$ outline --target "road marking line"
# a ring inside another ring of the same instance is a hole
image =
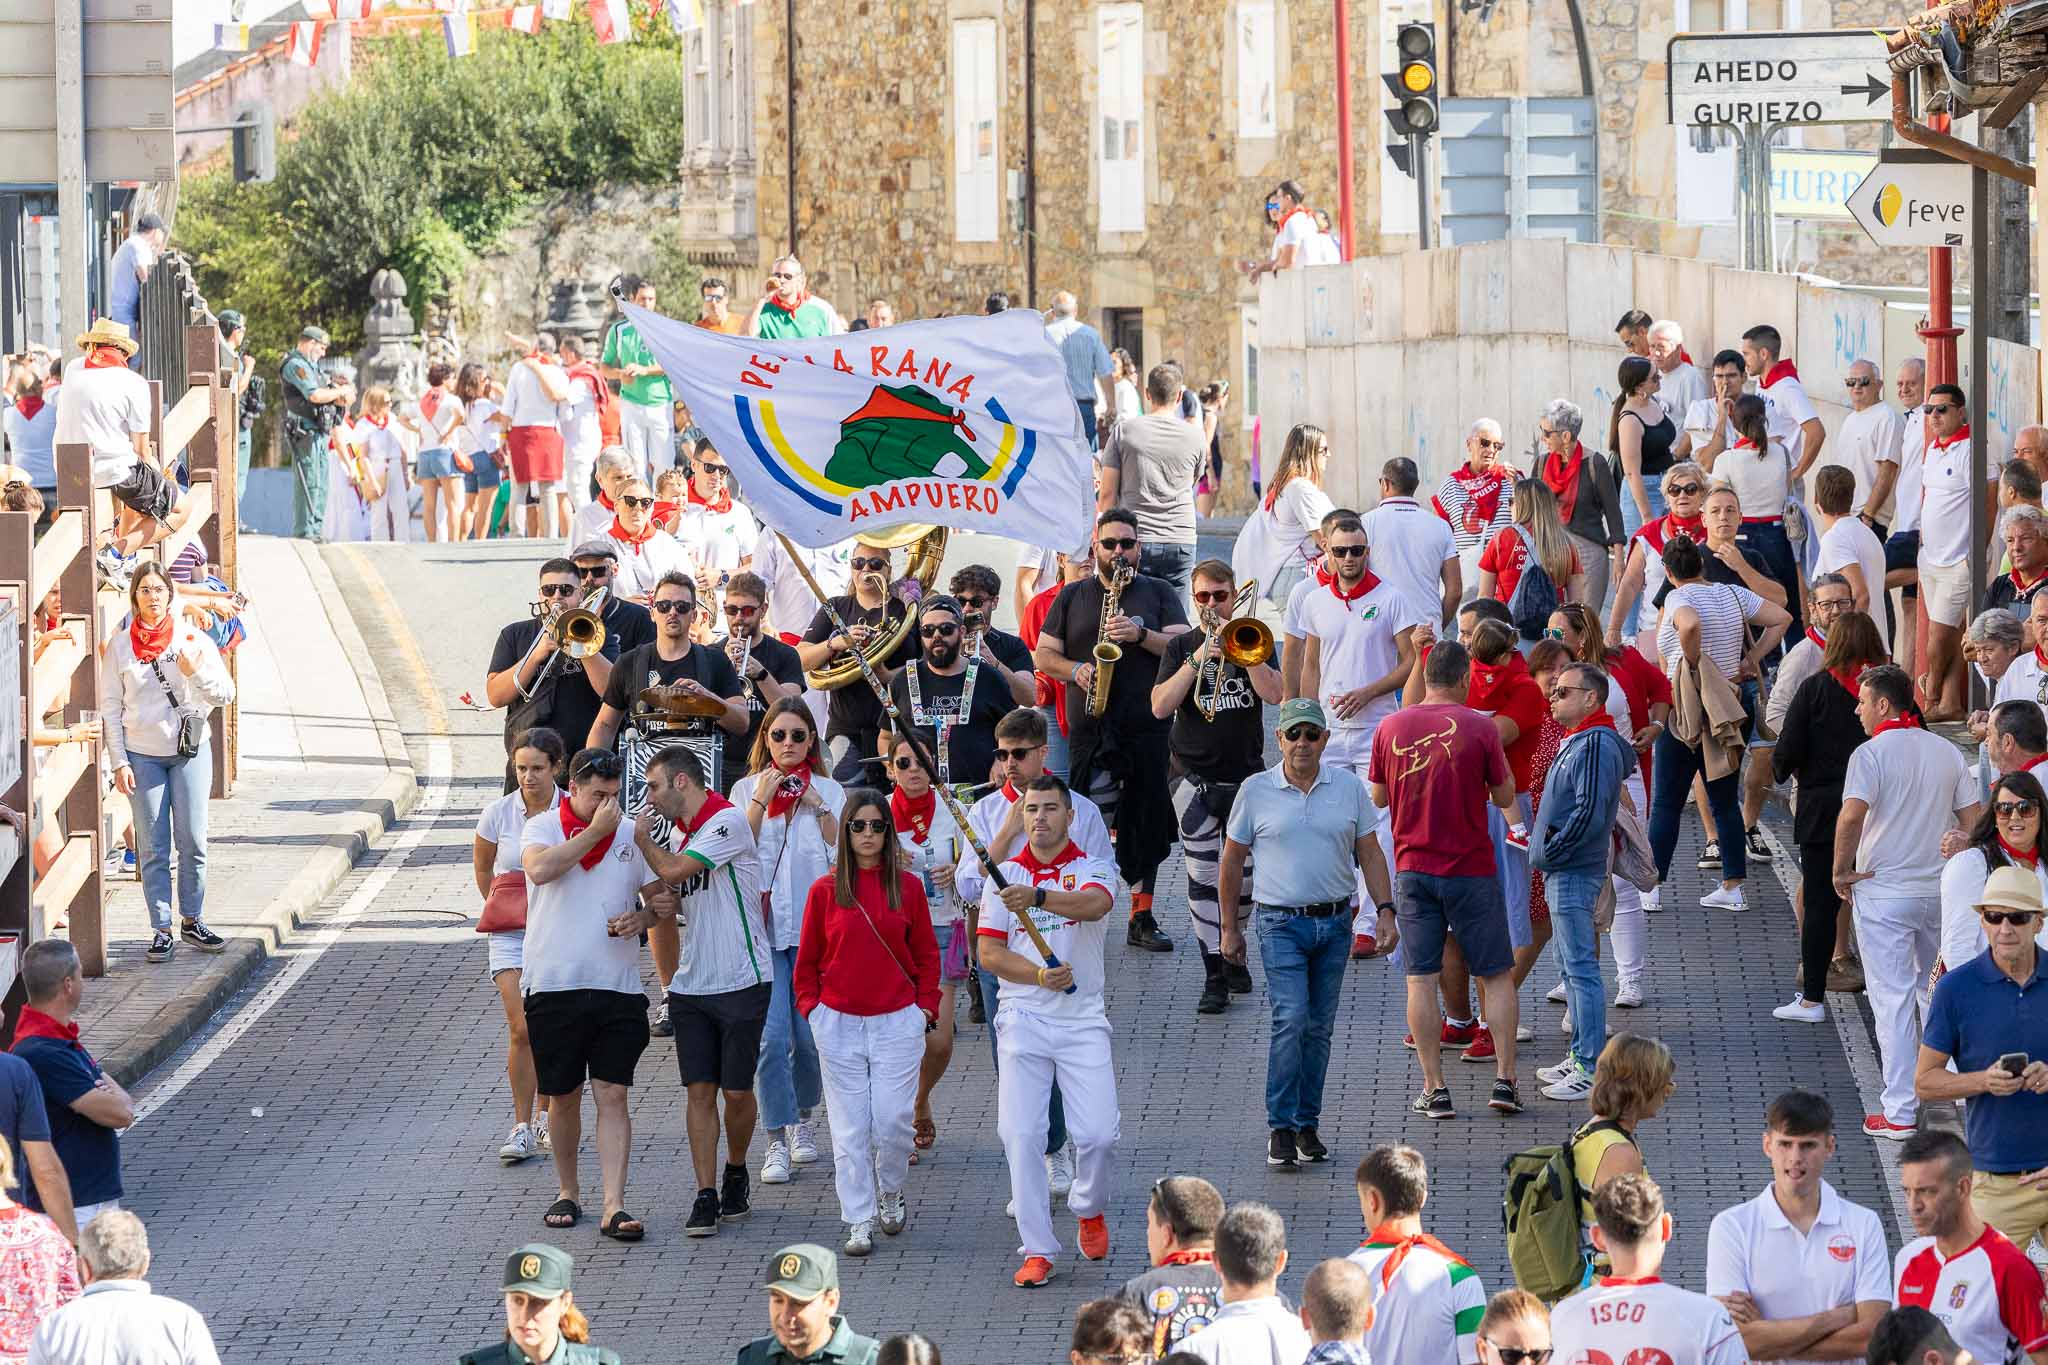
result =
[[[1839,1037],[1866,1113],[1881,1113],[1882,1074],[1874,1039],[1864,1028],[1853,992],[1828,992],[1827,1013]],[[1902,1190],[1897,1143],[1888,1139],[1872,1138],[1862,1134],[1860,1116],[1851,1132],[1873,1145],[1886,1179],[1886,1190],[1901,1237],[1911,1238],[1913,1226]],[[1795,895],[1800,879],[1792,872],[1797,860],[1771,828],[1758,826],[1773,855],[1772,870],[1789,899]]]

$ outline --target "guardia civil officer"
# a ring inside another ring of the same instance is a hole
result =
[[[574,1303],[570,1290],[573,1259],[569,1254],[548,1244],[534,1243],[520,1247],[508,1256],[503,1281],[506,1327],[504,1340],[461,1356],[461,1365],[623,1365],[616,1352],[588,1344],[589,1323]]]

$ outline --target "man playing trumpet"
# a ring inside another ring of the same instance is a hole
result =
[[[909,608],[892,600],[890,550],[867,541],[856,541],[851,558],[852,594],[831,598],[831,604],[852,635],[840,635],[830,612],[821,604],[797,648],[805,669],[814,672],[825,668],[836,655],[864,646]],[[864,771],[864,762],[878,754],[884,716],[882,704],[871,687],[857,678],[853,684],[836,688],[830,695],[826,733],[828,750],[834,765],[833,778],[844,785],[877,785],[877,779]],[[911,631],[887,658],[871,660],[874,670],[885,683],[918,652],[916,633]]]
[[[736,757],[750,754],[767,708],[784,696],[801,696],[804,690],[803,666],[796,649],[764,630],[768,592],[765,582],[750,570],[734,573],[725,590],[722,608],[726,632],[721,645],[741,681],[749,717],[746,731],[733,748]],[[725,768],[723,788],[728,792],[744,775],[745,761],[736,761]]]

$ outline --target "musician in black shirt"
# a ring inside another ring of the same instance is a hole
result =
[[[831,598],[832,606],[853,633],[853,641],[839,634],[829,612],[821,605],[797,647],[805,670],[821,670],[859,641],[865,641],[899,623],[910,609],[890,591],[890,551],[867,542],[855,541],[850,563],[853,594]],[[831,691],[826,728],[827,750],[833,760],[833,778],[846,786],[884,786],[886,781],[876,763],[884,715],[882,703],[862,676]],[[898,670],[917,653],[916,633],[912,629],[886,659],[873,661],[874,670],[885,686]]]
[[[973,563],[954,573],[949,581],[949,591],[959,605],[967,653],[980,652],[984,666],[994,670],[1008,689],[1014,705],[1027,706],[1035,704],[1037,682],[1029,648],[1019,636],[998,629],[992,624],[999,604],[1001,578],[991,567]]]
[[[725,589],[723,611],[727,633],[723,641],[724,650],[739,674],[749,715],[747,731],[730,749],[736,761],[725,766],[721,784],[727,794],[746,773],[745,755],[750,755],[768,707],[784,696],[800,697],[805,689],[804,670],[797,650],[763,629],[768,591],[764,580],[748,570],[733,574]]]
[[[997,723],[1015,707],[1008,684],[999,677],[986,654],[965,655],[960,604],[947,595],[934,595],[921,604],[918,632],[921,656],[907,663],[890,683],[891,696],[897,710],[937,762],[939,784],[976,786],[989,782],[994,765]],[[895,745],[892,732],[884,729],[878,754],[887,757]],[[892,725],[885,714],[883,725]]]

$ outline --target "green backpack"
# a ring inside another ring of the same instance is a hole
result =
[[[1575,1132],[1561,1144],[1537,1146],[1514,1154],[1504,1162],[1506,1184],[1503,1202],[1504,1231],[1511,1268],[1517,1285],[1551,1305],[1581,1287],[1585,1269],[1581,1215],[1583,1190],[1576,1176],[1572,1149],[1582,1134]],[[1585,1127],[1586,1135],[1604,1129],[1622,1131],[1620,1123],[1601,1119]]]

